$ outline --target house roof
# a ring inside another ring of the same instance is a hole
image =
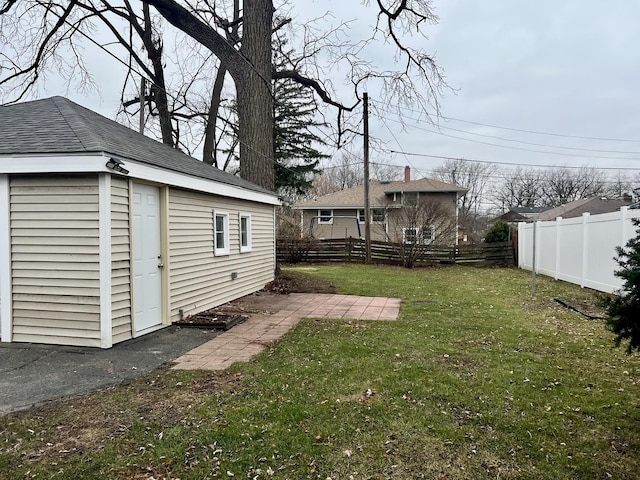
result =
[[[465,188],[433,179],[424,178],[422,179],[406,182],[401,181],[387,182],[370,182],[369,187],[370,206],[373,208],[387,206],[386,195],[395,193],[406,192],[435,193],[455,193],[458,195],[462,195],[468,191]],[[318,197],[314,199],[297,202],[293,205],[293,208],[302,209],[307,209],[327,207],[336,208],[362,208],[364,203],[364,184]]]
[[[513,222],[511,223],[523,221],[530,220],[530,217],[517,212],[512,209],[507,212],[495,218],[494,221],[501,220],[507,222]]]
[[[544,211],[535,218],[538,220],[554,220],[558,217],[567,218],[581,217],[583,213],[589,213],[593,215],[598,214],[608,213],[620,210],[620,208],[631,204],[631,200],[613,199],[609,199],[597,197],[581,199]]]
[[[49,98],[9,105],[0,107],[0,155],[34,155],[104,153],[159,168],[254,191],[274,195],[274,193],[236,176],[229,174],[148,137],[140,134],[118,123],[62,97],[57,96]],[[7,161],[0,158],[0,170],[2,161]]]
[[[515,207],[511,207],[509,211],[527,217],[533,216],[541,213],[552,208],[547,206],[539,207],[529,207],[517,206]]]

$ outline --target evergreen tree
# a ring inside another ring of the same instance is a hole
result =
[[[327,144],[311,130],[325,125],[314,120],[316,109],[311,92],[302,88],[289,79],[275,80],[273,89],[274,97],[274,144],[275,178],[276,191],[282,194],[293,195],[303,195],[312,187],[312,175],[321,172],[318,168],[320,160],[329,156],[319,151],[316,147]]]
[[[624,248],[618,246],[616,260],[621,268],[614,274],[623,280],[623,287],[619,295],[607,302],[607,310],[608,316],[607,325],[616,335],[616,345],[620,345],[623,340],[628,340],[627,353],[631,353],[635,350],[640,351],[640,219],[634,219],[633,223],[637,228],[636,236],[629,241]]]
[[[497,220],[487,233],[484,240],[487,243],[508,242],[511,238],[510,227],[508,223],[502,220]]]

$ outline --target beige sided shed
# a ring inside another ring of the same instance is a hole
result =
[[[275,207],[280,202],[275,194],[161,144],[60,96],[0,107],[0,336],[2,342],[29,342],[109,348],[116,343],[166,327],[183,316],[197,313],[259,290],[273,279],[275,266]]]

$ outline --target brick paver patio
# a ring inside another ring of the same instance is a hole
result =
[[[294,293],[287,296],[270,307],[277,312],[269,315],[253,315],[245,321],[175,360],[174,369],[224,370],[235,362],[246,362],[280,338],[303,318],[339,318],[359,320],[397,320],[401,302],[399,298],[371,297],[331,294],[310,294]]]

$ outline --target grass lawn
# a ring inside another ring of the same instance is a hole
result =
[[[582,307],[593,303],[594,292],[539,276],[536,299],[530,296],[530,275],[518,270],[456,267],[412,270],[354,265],[298,267],[287,270],[331,281],[341,293],[400,297],[404,300],[398,322],[306,320],[249,364],[235,364],[229,371],[218,373],[159,370],[133,383],[0,418],[0,478],[202,479],[209,478],[305,479],[528,478],[557,479],[640,478],[640,356],[627,356],[600,321],[589,320],[553,301],[554,297]]]

